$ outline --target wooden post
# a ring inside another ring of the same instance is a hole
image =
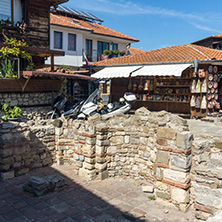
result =
[[[54,54],[51,54],[51,72],[55,71],[54,70]]]

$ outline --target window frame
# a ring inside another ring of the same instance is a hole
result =
[[[97,41],[97,58],[99,61],[99,56],[104,53],[102,52],[107,49],[104,49],[105,48],[104,45],[107,44],[108,46],[108,50],[107,48],[108,51],[110,47],[110,43],[108,42],[101,41]],[[99,43],[101,45],[102,51],[100,54],[98,49],[99,47]]]
[[[90,63],[91,61],[92,63],[93,49],[93,40],[89,39],[85,39],[85,52],[86,56]],[[87,52],[87,42],[91,42],[90,53],[91,51],[90,55],[91,54],[90,56]]]
[[[113,51],[118,49],[118,44],[117,43],[113,43],[112,45],[112,49]],[[114,46],[116,46],[115,50],[114,47]]]
[[[72,52],[76,51],[77,41],[77,35],[73,33],[68,33],[68,43],[67,50],[70,51],[74,51]],[[70,49],[69,46],[70,46],[69,41],[69,37],[70,35],[74,36],[74,49]]]
[[[54,49],[61,49],[62,50],[63,48],[63,32],[58,31],[54,31],[54,37],[53,35],[54,39]],[[55,33],[60,33],[61,35],[61,48],[60,47],[56,47],[55,44]]]

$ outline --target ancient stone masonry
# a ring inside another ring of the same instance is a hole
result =
[[[47,126],[45,121],[40,121],[37,126],[33,121],[26,122],[4,122],[0,123],[0,170],[2,179],[7,179],[27,173],[32,169],[48,165],[52,163],[55,159],[55,155],[54,153],[55,147],[55,131],[54,126],[48,123]]]
[[[48,92],[44,92],[42,93],[0,93],[0,106],[6,103],[7,104],[11,106],[18,106],[22,108],[24,118],[29,119],[43,119],[47,113],[47,112],[51,110],[51,105],[54,99],[57,95],[57,93]],[[0,117],[5,114],[3,114],[4,113],[0,111]]]
[[[161,200],[166,202],[170,202],[175,205],[183,211],[186,211],[190,203],[189,193],[190,183],[190,170],[192,161],[191,154],[191,146],[193,138],[192,134],[188,130],[186,120],[164,111],[156,113],[152,113],[143,108],[137,110],[135,115],[130,116],[126,115],[120,115],[113,118],[104,119],[97,115],[90,117],[88,121],[72,120],[63,120],[63,123],[57,120],[55,131],[56,137],[56,144],[57,160],[60,165],[66,162],[73,164],[75,173],[87,179],[94,179],[96,178],[103,179],[114,176],[125,177],[132,177],[136,179],[142,179],[153,184],[156,197]]]
[[[99,115],[95,115],[89,118],[88,121],[67,119],[62,118],[55,120],[30,120],[26,122],[1,122],[0,127],[0,170],[2,180],[25,174],[34,168],[45,166],[52,163],[63,164],[72,164],[74,173],[89,180],[98,179],[104,179],[108,177],[130,177],[143,182],[142,190],[156,197],[158,201],[176,206],[182,211],[186,211],[189,206],[194,206],[197,218],[205,220],[216,211],[222,209],[222,151],[222,138],[203,136],[194,138],[188,128],[187,121],[177,116],[164,111],[158,112],[150,112],[144,108],[140,108],[132,115],[118,115],[114,117],[105,119]]]
[[[222,210],[222,151],[222,142],[221,138],[204,135],[205,136],[196,137],[193,144],[193,160],[191,174],[192,183],[191,194],[192,201],[194,202],[194,206],[196,210],[196,217],[199,219],[205,220],[217,211]]]

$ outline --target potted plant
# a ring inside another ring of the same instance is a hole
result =
[[[125,50],[119,52],[120,56],[126,55],[125,54]]]
[[[108,50],[104,50],[103,53],[103,55],[110,55],[110,51]]]
[[[5,104],[2,106],[2,110],[6,113],[5,114],[2,118],[3,121],[11,120],[16,121],[20,118],[17,117],[19,117],[22,115],[22,111],[20,107],[14,106],[13,108],[8,105],[9,104]]]
[[[16,57],[19,58],[27,59],[25,60],[31,61],[31,55],[22,49],[20,48],[24,48],[28,46],[24,40],[25,39],[19,40],[18,40],[15,38],[8,38],[5,34],[4,36],[5,40],[4,41],[4,46],[0,48],[0,57],[2,60],[0,67],[1,76],[3,77],[10,78],[14,78],[18,76],[16,74],[15,76],[14,67],[14,61],[10,61],[12,60]]]

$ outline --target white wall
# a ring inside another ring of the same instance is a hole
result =
[[[59,50],[61,49],[55,49],[54,46],[54,31],[62,32],[63,34],[63,47],[61,51],[65,51],[65,56],[61,56],[57,57],[57,55],[54,59],[55,65],[60,65],[75,66],[80,67],[85,63],[83,60],[83,51],[85,48],[85,39],[89,39],[93,41],[92,46],[93,44],[93,62],[98,60],[97,59],[97,41],[102,41],[111,43],[112,42],[118,44],[118,47],[120,51],[124,50],[126,49],[126,45],[129,41],[111,37],[93,34],[88,32],[89,31],[83,31],[75,29],[63,27],[55,26],[51,25],[50,28],[50,49],[55,50]],[[76,34],[76,51],[69,51],[68,48],[68,33]],[[48,58],[45,63],[50,65],[50,58]],[[112,49],[112,45],[110,43],[110,50]]]

